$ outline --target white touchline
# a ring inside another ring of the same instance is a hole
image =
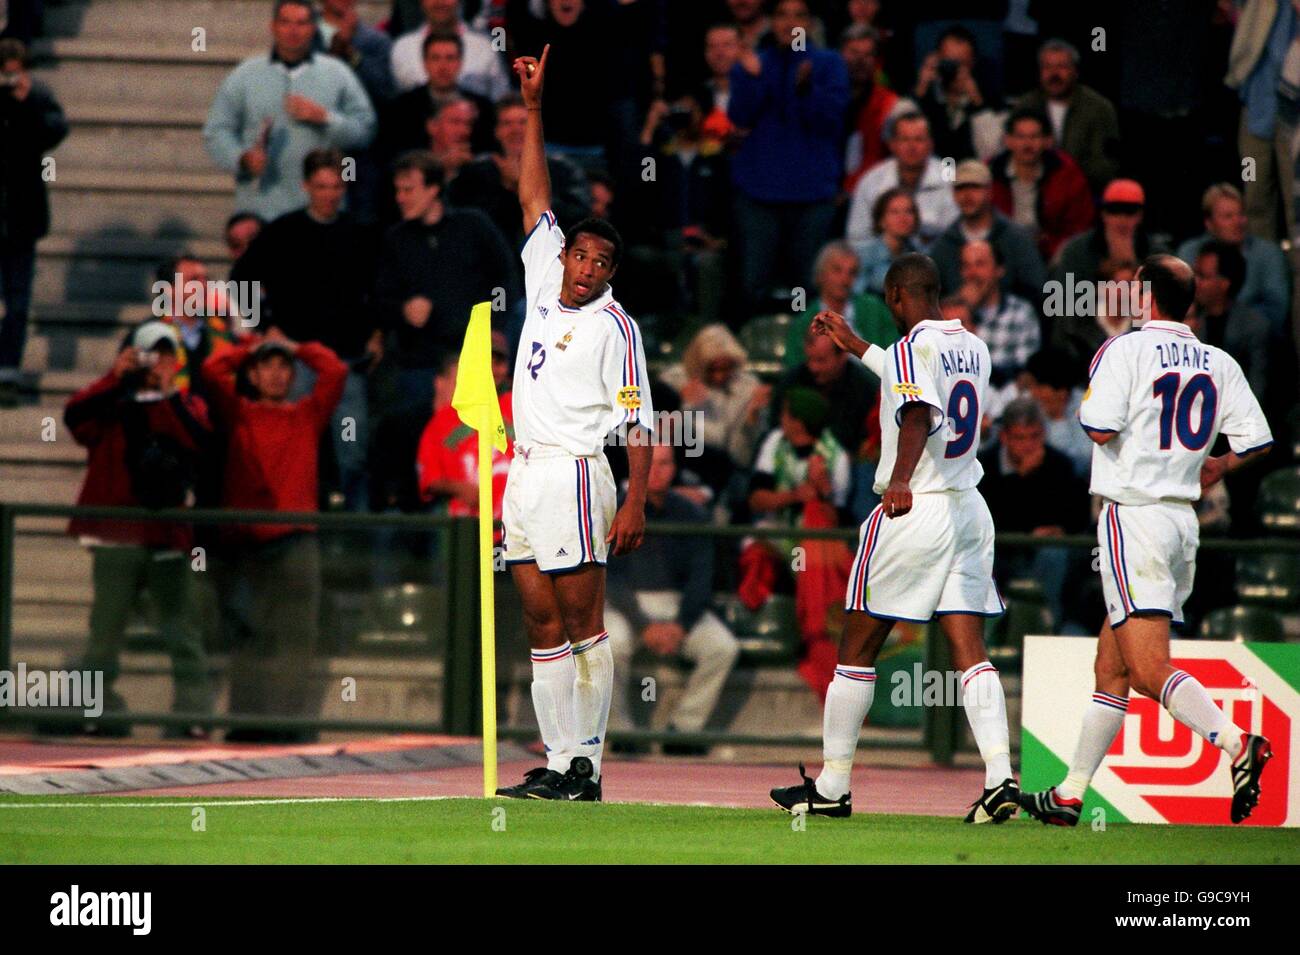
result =
[[[412,797],[325,797],[250,799],[231,797],[227,800],[207,801],[201,799],[178,802],[127,802],[109,796],[93,802],[0,802],[0,809],[90,808],[131,808],[228,807],[321,803],[358,802],[379,803],[432,801],[466,797],[440,796],[416,796]]]

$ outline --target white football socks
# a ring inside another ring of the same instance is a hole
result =
[[[824,711],[824,761],[822,770],[816,782],[816,788],[823,797],[835,800],[849,792],[851,769],[861,728],[873,701],[876,676],[875,667],[856,667],[840,664],[837,668],[827,693]]]
[[[985,788],[993,788],[1012,776],[1005,698],[997,670],[986,660],[970,668],[962,674],[962,691],[963,705],[978,748],[986,766]]]
[[[1176,720],[1183,723],[1234,759],[1241,752],[1243,731],[1234,725],[1223,710],[1217,706],[1199,681],[1183,670],[1175,670],[1167,679],[1161,691],[1160,702]]]
[[[570,644],[566,641],[559,646],[540,650],[534,649],[531,654],[533,674],[531,689],[535,712],[542,738],[547,750],[547,768],[562,773],[567,771],[578,742],[578,721],[575,709],[577,672]]]
[[[575,709],[578,721],[576,755],[589,757],[593,765],[593,778],[599,781],[613,686],[613,659],[607,630],[596,635],[573,644],[572,650],[576,668],[576,680],[574,685]]]
[[[1128,698],[1096,691],[1085,713],[1071,768],[1064,781],[1055,788],[1061,798],[1082,800],[1092,779],[1121,727],[1128,708]]]

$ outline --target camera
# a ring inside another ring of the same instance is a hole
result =
[[[962,65],[961,61],[953,59],[941,59],[938,63],[936,69],[941,84],[945,87],[951,87],[957,77]]]
[[[664,123],[669,130],[675,133],[684,131],[690,127],[692,118],[693,108],[688,105],[673,105],[668,111],[664,119]]]

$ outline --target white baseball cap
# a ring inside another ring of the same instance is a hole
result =
[[[161,321],[153,320],[144,323],[137,328],[132,338],[132,346],[143,351],[150,351],[157,347],[160,343],[166,341],[171,344],[173,351],[179,351],[180,347],[179,334],[173,325]]]

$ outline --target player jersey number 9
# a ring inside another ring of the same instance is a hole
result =
[[[1175,431],[1182,446],[1188,450],[1199,451],[1206,445],[1210,437],[1217,409],[1217,390],[1211,377],[1203,373],[1194,375],[1180,391],[1181,375],[1171,371],[1155,381],[1153,385],[1153,397],[1161,398],[1160,429],[1160,450],[1169,450],[1172,446],[1172,439]],[[1193,423],[1193,410],[1199,396],[1201,400],[1199,406],[1199,419]]]
[[[978,403],[978,394],[972,382],[962,378],[955,383],[950,393],[946,415],[946,421],[951,438],[946,445],[945,458],[950,459],[960,457],[971,449],[979,432],[980,417]]]

